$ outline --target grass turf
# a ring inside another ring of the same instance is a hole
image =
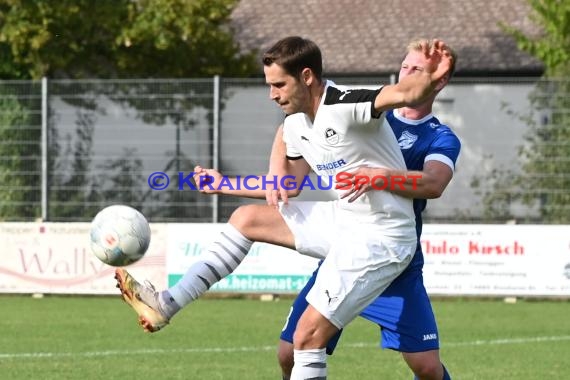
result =
[[[210,379],[281,379],[276,357],[276,346],[291,300],[264,302],[248,299],[204,299],[189,306],[173,319],[171,326],[155,334],[145,334],[136,324],[136,316],[118,297],[66,297],[50,296],[38,299],[27,296],[0,296],[0,378],[15,380],[55,379]],[[570,372],[570,334],[569,303],[561,301],[521,301],[511,304],[495,300],[450,299],[434,301],[434,309],[439,322],[442,358],[454,379],[528,379],[565,378]],[[398,353],[378,348],[378,331],[377,326],[358,318],[346,329],[334,355],[329,358],[329,379],[409,379],[413,377]]]

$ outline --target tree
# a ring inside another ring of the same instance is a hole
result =
[[[91,157],[93,146],[94,112],[81,112],[78,116],[74,137],[68,135],[63,138],[66,142],[64,154],[61,154],[60,145],[60,140],[57,129],[50,129],[52,145],[50,176],[51,181],[49,198],[50,210],[48,214],[52,215],[52,219],[59,219],[66,220],[80,219],[89,212],[88,203],[96,200],[95,184],[90,171]]]
[[[38,79],[44,76],[52,78],[165,78],[202,77],[216,74],[226,76],[248,76],[256,71],[255,55],[250,52],[242,54],[239,46],[233,39],[228,21],[237,0],[99,0],[62,0],[58,1],[44,0],[27,1],[23,0],[0,0],[0,51],[5,57],[0,65],[0,79]]]
[[[237,0],[70,0],[50,1],[0,0],[0,79],[38,79],[45,76],[53,79],[116,78],[185,78],[210,77],[215,74],[223,76],[249,76],[256,72],[255,52],[243,52],[234,40],[228,21]],[[51,188],[58,189],[58,193],[50,192],[50,199],[61,205],[49,211],[55,217],[88,216],[80,202],[97,202],[98,197],[111,194],[110,189],[94,188],[87,174],[91,161],[85,155],[91,154],[93,128],[91,119],[80,121],[73,141],[61,147],[56,140],[58,131],[50,117],[50,171],[67,168],[65,175],[52,176]],[[103,88],[69,83],[69,93],[86,93],[86,97],[61,97],[65,102],[88,112],[105,112],[98,109],[95,97],[102,96],[140,111],[161,106],[166,112],[159,114],[140,113],[140,120],[158,125],[175,124],[177,128],[192,128],[191,109],[197,107],[211,108],[211,100],[200,95],[211,90],[207,88],[192,89],[193,101],[174,97],[167,99],[150,96],[157,86],[147,81],[140,81],[135,84],[116,82]],[[131,170],[141,166],[134,154],[120,159],[118,169]],[[24,155],[24,146],[8,150],[0,144],[0,157]],[[0,160],[0,172],[22,171],[15,162],[8,165]],[[20,195],[25,202],[37,199],[37,193],[24,190]],[[31,141],[40,141],[40,129],[26,137]],[[121,194],[126,199],[136,199],[139,194],[130,194]],[[0,191],[0,203],[9,195]],[[61,82],[58,86],[64,94],[66,84]],[[117,163],[109,162],[110,167]]]
[[[545,73],[546,77],[558,77],[570,75],[570,2],[562,0],[527,0],[532,9],[530,16],[531,20],[540,28],[542,32],[535,36],[531,35],[511,26],[502,24],[503,30],[515,38],[520,49],[529,53],[543,62],[545,66]]]
[[[491,190],[485,193],[483,199],[486,215],[491,218],[521,218],[548,223],[570,223],[570,135],[570,81],[568,77],[570,73],[570,2],[557,0],[528,0],[533,11],[531,17],[543,32],[533,36],[513,27],[503,25],[504,30],[515,38],[520,49],[529,53],[541,60],[545,66],[545,78],[538,82],[531,96],[531,110],[525,115],[514,115],[527,123],[529,129],[525,137],[526,143],[519,149],[520,171],[497,170],[490,174]],[[519,202],[531,208],[527,215],[515,214],[511,206]]]
[[[28,139],[30,134],[34,134],[34,128],[31,123],[32,119],[27,109],[18,100],[15,95],[7,93],[0,94],[0,150],[2,154],[0,158],[0,185],[2,197],[0,204],[0,220],[8,220],[18,218],[30,219],[39,215],[40,188],[40,181],[32,175],[37,167],[37,163],[40,156],[39,144],[30,144]],[[3,92],[7,92],[5,88]]]
[[[137,156],[135,149],[126,149],[118,159],[112,160],[108,160],[101,168],[101,175],[93,185],[97,188],[102,188],[102,195],[96,198],[99,200],[112,199],[117,202],[128,204],[138,209],[142,208],[143,196],[142,188],[139,187],[140,183],[146,179],[140,174],[143,164],[139,158],[132,159]],[[95,205],[91,212],[96,212],[101,208]]]

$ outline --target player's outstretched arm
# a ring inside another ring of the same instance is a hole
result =
[[[287,158],[286,146],[283,140],[283,125],[280,125],[276,132],[270,156],[269,169],[268,176],[272,178],[277,177],[277,187],[266,188],[266,200],[269,205],[277,206],[279,201],[288,202],[288,198],[298,196],[300,193],[299,187],[293,185],[301,182],[304,176],[308,175],[311,169],[307,162],[303,159],[291,160]]]
[[[278,128],[274,139],[270,156],[268,175],[275,175],[279,178],[281,178],[287,174],[288,161],[286,157],[286,147],[283,138],[283,123]],[[288,191],[280,186],[275,189],[266,189],[266,200],[269,205],[277,206],[280,199],[281,200],[286,203],[288,202]]]
[[[303,179],[311,170],[309,165],[304,159],[292,160],[287,160],[285,145],[282,138],[282,125],[276,135],[271,154],[268,174],[262,175],[245,175],[233,177],[224,176],[215,169],[208,169],[197,165],[194,169],[193,178],[199,191],[205,194],[211,194],[230,195],[249,198],[266,199],[268,204],[277,206],[279,199],[286,201],[290,197],[296,197],[300,192],[299,187],[295,185],[301,183]]]
[[[382,168],[376,168],[364,167],[357,170],[351,178],[337,184],[336,188],[340,190],[346,190],[340,199],[349,197],[348,201],[352,202],[368,191],[381,189],[387,191],[409,198],[424,199],[434,199],[440,197],[451,180],[453,176],[453,171],[449,166],[439,161],[432,160],[425,163],[422,171],[405,171]],[[370,181],[358,180],[358,178],[368,179]],[[370,180],[375,181],[372,184]]]
[[[423,71],[418,71],[403,78],[397,84],[384,86],[376,98],[374,106],[377,113],[392,109],[408,106],[414,106],[428,99],[433,94],[441,80],[448,76],[453,65],[453,59],[449,50],[443,41],[438,40],[434,40],[429,49],[426,43],[422,47],[425,58],[427,63]]]

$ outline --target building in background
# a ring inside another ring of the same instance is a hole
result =
[[[252,201],[228,197],[207,197],[191,192],[187,185],[179,191],[179,174],[186,178],[197,163],[207,166],[217,165],[227,175],[264,174],[275,129],[283,120],[283,112],[270,101],[260,65],[258,78],[103,80],[48,80],[44,88],[37,82],[0,83],[8,93],[34,104],[30,109],[29,128],[46,128],[48,149],[46,172],[29,171],[24,174],[38,178],[33,188],[11,188],[3,191],[34,191],[34,211],[25,218],[11,217],[3,220],[31,220],[41,217],[42,190],[48,202],[45,219],[53,221],[88,221],[102,208],[110,203],[127,203],[139,208],[154,222],[196,222],[225,221],[237,204]],[[236,38],[244,49],[256,48],[260,53],[279,38],[294,34],[313,39],[323,49],[326,75],[340,84],[356,86],[375,86],[395,81],[407,42],[416,37],[438,37],[449,43],[460,55],[455,77],[434,103],[434,113],[453,128],[462,141],[462,150],[453,182],[441,199],[430,203],[425,215],[426,222],[485,221],[481,193],[489,189],[487,178],[499,168],[516,169],[520,147],[529,126],[519,118],[531,108],[529,97],[543,72],[543,65],[531,56],[518,50],[514,40],[502,31],[499,23],[516,26],[530,33],[537,33],[528,16],[530,9],[526,0],[388,1],[364,0],[294,0],[284,3],[267,0],[241,0],[233,11],[232,22]],[[162,191],[150,190],[147,178],[156,171],[166,172],[171,178],[170,186]],[[513,204],[513,214],[528,212],[524,206]],[[26,158],[33,162],[44,159],[39,156]],[[23,141],[33,146],[38,141]]]

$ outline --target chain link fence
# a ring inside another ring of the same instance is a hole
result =
[[[265,173],[275,129],[283,120],[282,111],[271,102],[263,79],[234,79],[214,77],[205,79],[168,80],[76,80],[0,81],[0,221],[88,221],[102,208],[110,204],[123,203],[139,208],[152,222],[224,222],[238,205],[256,201],[231,197],[203,195],[193,190],[190,175],[195,165],[218,168],[226,175],[254,175]],[[570,176],[570,112],[569,79],[544,81],[531,78],[462,80],[458,78],[443,90],[434,106],[434,114],[453,129],[462,141],[462,150],[454,178],[442,198],[428,202],[425,222],[523,222],[568,223]],[[357,86],[391,83],[387,78],[335,78],[336,83]],[[319,194],[307,194],[309,198],[319,198]]]

